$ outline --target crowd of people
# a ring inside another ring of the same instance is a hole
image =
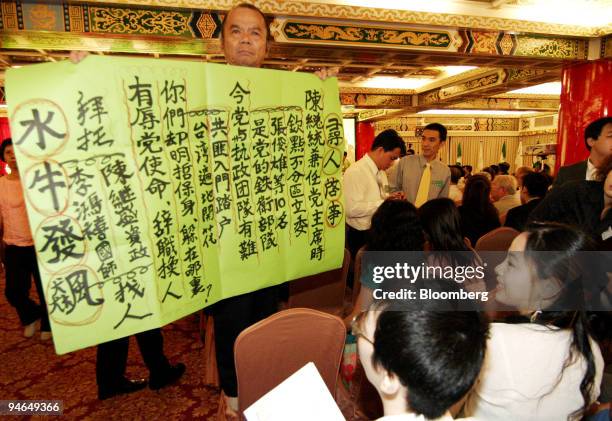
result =
[[[347,232],[346,244],[354,260],[359,250],[380,251],[461,252],[466,264],[478,264],[480,258],[474,248],[482,236],[503,225],[519,231],[510,248],[511,253],[497,269],[497,285],[492,293],[497,301],[515,309],[509,318],[492,318],[479,309],[456,312],[434,307],[419,311],[392,311],[386,303],[373,300],[374,283],[366,276],[352,281],[362,285],[357,301],[344,323],[357,336],[359,353],[366,376],[381,396],[386,420],[450,419],[457,417],[491,420],[527,420],[580,419],[597,400],[610,403],[610,381],[605,379],[602,346],[612,333],[605,314],[574,308],[559,308],[575,291],[566,262],[581,251],[610,249],[612,236],[612,118],[606,116],[588,125],[584,140],[590,156],[584,161],[560,170],[554,181],[542,165],[539,170],[522,167],[510,174],[510,165],[504,162],[476,171],[470,166],[448,166],[440,162],[437,154],[448,138],[444,125],[432,122],[423,128],[420,154],[409,153],[402,138],[393,130],[386,130],[377,135],[369,152],[355,164],[343,168]],[[19,316],[26,338],[34,335],[40,322],[41,340],[51,338],[49,322],[12,143],[9,138],[1,144],[0,156],[12,172],[0,179],[0,210],[5,248],[6,297]],[[227,419],[237,418],[238,401],[233,346],[239,332],[277,311],[281,296],[278,286],[223,300],[212,307],[216,337],[216,356]],[[230,11],[222,25],[222,46],[228,64],[256,68],[262,65],[268,50],[269,29],[262,11],[249,4],[240,4]],[[148,382],[124,377],[128,340],[124,338],[99,345],[97,357],[98,398],[105,399],[144,388]],[[182,363],[171,364],[163,353],[163,338],[159,328],[136,335],[143,358],[150,372],[149,387],[156,390],[178,381],[186,369]],[[485,282],[459,284],[434,278],[429,287],[437,291],[487,291]],[[564,252],[565,260],[547,260],[535,258],[538,251]],[[609,284],[597,293],[610,305],[612,288]],[[29,298],[32,278],[38,293],[38,304]],[[331,74],[324,70],[318,77],[325,78]],[[84,56],[74,55],[76,63]]]
[[[612,283],[605,278],[595,291],[594,305],[574,306],[577,294],[576,278],[587,272],[584,267],[572,268],[580,252],[610,249],[612,238],[612,118],[604,117],[593,122],[585,129],[585,144],[590,153],[586,161],[560,171],[564,176],[560,182],[539,169],[520,167],[511,175],[506,162],[474,173],[471,167],[451,166],[444,171],[432,171],[439,163],[436,152],[446,139],[446,130],[438,124],[424,127],[424,155],[400,159],[390,189],[380,189],[378,198],[372,190],[368,197],[372,204],[370,215],[359,213],[364,251],[473,252],[472,264],[478,264],[478,253],[473,249],[482,236],[501,226],[513,228],[518,232],[509,249],[508,257],[496,269],[491,293],[496,301],[513,311],[483,315],[482,311],[453,312],[431,306],[425,311],[396,311],[390,304],[373,299],[373,291],[380,287],[365,273],[360,277],[361,289],[352,313],[345,318],[345,325],[353,327],[365,373],[380,395],[387,420],[449,419],[453,416],[486,420],[549,419],[580,419],[592,409],[595,402],[610,402],[610,375],[605,373],[601,347],[609,344],[611,332],[609,315]],[[345,174],[346,192],[347,214],[348,234],[353,229],[352,208],[363,199],[361,184],[353,180],[350,166]],[[370,152],[398,154],[380,142],[380,138],[395,138],[397,133],[387,130],[377,136]],[[427,281],[428,288],[448,291],[459,287],[456,282]],[[472,291],[488,289],[485,283],[467,284],[459,286]],[[379,179],[388,165],[378,165],[378,172],[372,167],[372,180]],[[402,177],[406,168],[411,168],[410,188]],[[557,253],[561,258],[538,255],[544,251]],[[581,279],[582,287],[594,283],[593,279]]]

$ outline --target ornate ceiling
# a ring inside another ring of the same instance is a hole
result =
[[[611,24],[596,18],[589,20],[594,26],[561,23],[562,16],[551,16],[550,23],[534,18],[520,18],[528,8],[537,6],[538,0],[410,1],[415,10],[405,10],[365,7],[362,0],[328,1],[299,1],[263,0],[254,2],[270,17],[273,42],[265,67],[295,71],[313,71],[323,67],[340,67],[341,99],[348,112],[360,113],[360,118],[378,120],[435,108],[550,111],[558,110],[558,96],[507,94],[509,90],[559,79],[562,66],[612,56]],[[101,54],[219,62],[223,62],[219,44],[220,26],[226,11],[236,2],[229,0],[206,1],[200,0],[117,0],[59,3],[52,1],[24,2],[3,0],[0,5],[0,72],[9,67],[63,59],[72,50],[86,50]],[[576,5],[601,16],[601,10],[612,11],[611,0],[573,1]],[[455,75],[445,66],[470,66]],[[415,82],[413,89],[399,88],[401,82]],[[381,76],[386,77],[385,88],[376,84]],[[401,3],[380,1],[380,5]]]

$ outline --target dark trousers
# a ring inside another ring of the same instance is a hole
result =
[[[121,382],[125,373],[127,363],[129,343],[129,336],[97,345],[96,378],[99,389],[112,388]],[[161,373],[171,367],[163,352],[163,337],[160,328],[149,330],[135,335],[142,358],[150,373]]]
[[[50,331],[49,321],[43,289],[36,259],[36,255],[34,246],[23,247],[12,245],[7,245],[5,251],[5,259],[6,279],[5,294],[8,301],[16,310],[23,326],[28,325],[41,318],[41,331]],[[29,296],[32,278],[34,278],[35,286],[38,294],[40,305],[33,301]]]
[[[366,244],[368,238],[368,234],[369,230],[363,230],[365,231],[358,230],[352,227],[347,225],[347,236],[346,241],[347,247],[351,253],[351,257],[354,261],[356,255],[360,248]]]
[[[243,330],[273,314],[278,310],[280,287],[276,286],[225,299],[213,305],[212,310],[214,325],[217,365],[221,387],[228,397],[237,397],[237,383],[233,349],[235,340]]]
[[[351,269],[348,274],[347,278],[347,282],[348,286],[352,288],[355,282],[354,277],[354,264],[356,256],[360,248],[365,245],[368,239],[368,230],[361,231],[356,229],[352,227],[347,224],[346,241],[346,245],[351,255]]]

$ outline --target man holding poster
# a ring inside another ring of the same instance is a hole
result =
[[[344,218],[341,166],[344,143],[337,81],[324,81],[305,73],[259,69],[266,52],[268,30],[260,12],[244,4],[231,11],[226,21],[223,45],[230,65],[178,60],[159,60],[91,55],[77,65],[65,61],[7,70],[6,90],[16,155],[23,172],[26,204],[48,305],[55,349],[60,354],[150,331],[217,303],[219,354],[227,356],[229,377],[235,382],[231,349],[237,334],[245,327],[276,310],[277,297],[257,299],[268,293],[267,288],[341,266],[343,256]],[[231,306],[232,297],[238,297],[236,306]],[[125,47],[119,42],[116,52]]]
[[[238,394],[233,349],[235,340],[242,330],[276,312],[278,308],[280,291],[279,287],[276,286],[229,298],[216,303],[212,308],[214,319],[216,354],[220,382],[228,408],[226,415],[233,416],[232,412],[238,411],[237,398]],[[259,9],[249,3],[242,3],[231,9],[223,23],[221,38],[223,50],[227,63],[231,65],[261,68],[268,51],[269,29],[263,14]],[[323,79],[331,75],[323,71],[317,75]]]
[[[215,304],[211,307],[214,320],[216,355],[220,383],[225,400],[227,417],[237,417],[238,405],[238,397],[236,373],[233,348],[236,339],[242,330],[276,312],[278,308],[280,291],[278,285],[245,294],[225,299]],[[223,23],[221,35],[222,47],[227,63],[231,65],[261,68],[268,51],[269,29],[262,12],[254,6],[244,3],[231,9]]]

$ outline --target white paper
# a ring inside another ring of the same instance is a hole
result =
[[[344,421],[345,419],[329,391],[314,363],[310,362],[265,395],[243,412],[248,421]]]

